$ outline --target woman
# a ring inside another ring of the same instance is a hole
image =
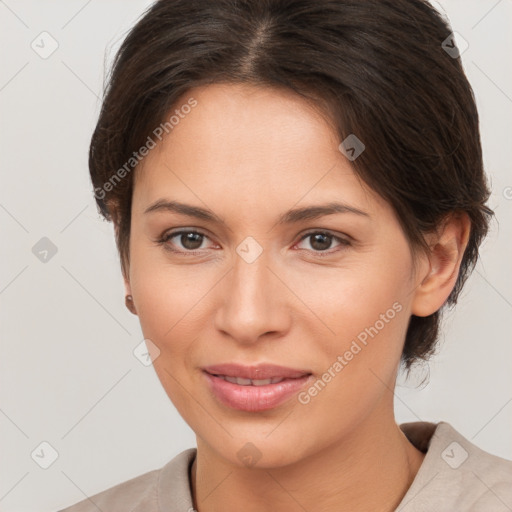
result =
[[[392,394],[401,362],[407,370],[434,353],[443,306],[453,305],[474,266],[493,211],[486,206],[489,192],[483,170],[477,111],[449,25],[424,0],[161,0],[153,4],[129,34],[118,52],[90,150],[90,172],[100,213],[114,223],[129,309],[139,317],[152,363],[167,394],[196,435],[197,447],[186,450],[164,466],[84,500],[66,511],[211,511],[218,510],[281,511],[488,511],[512,510],[512,463],[482,451],[445,422],[395,424]]]

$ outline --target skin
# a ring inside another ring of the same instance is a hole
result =
[[[355,176],[349,160],[337,149],[340,142],[325,119],[304,100],[288,92],[245,85],[216,84],[190,90],[179,104],[194,96],[198,104],[138,166],[133,197],[129,263],[125,284],[144,333],[161,351],[153,363],[163,387],[183,418],[196,433],[198,451],[191,473],[194,507],[201,512],[226,511],[392,511],[400,503],[425,457],[407,439],[394,420],[393,392],[409,317],[429,315],[441,307],[454,285],[469,233],[467,216],[451,216],[439,234],[428,236],[431,253],[417,253],[416,260],[391,206]],[[402,308],[326,386],[305,405],[295,397],[273,409],[257,413],[240,411],[222,405],[210,392],[200,367],[227,362],[246,364],[269,363],[309,370],[318,380],[348,348],[357,335],[376,322],[396,302]],[[278,217],[292,208],[326,203],[339,200],[368,214],[338,213],[285,225],[277,224]],[[173,200],[209,209],[225,221],[225,225],[167,211],[143,212],[158,199]],[[176,228],[195,228],[206,235],[194,245],[177,235],[162,245],[154,241]],[[236,247],[249,235],[263,248],[260,256],[250,264],[237,254]],[[248,466],[236,455],[250,441],[261,456],[255,465]],[[350,241],[348,246],[328,237],[323,247],[305,234],[321,230]],[[172,253],[173,249],[194,254]]]

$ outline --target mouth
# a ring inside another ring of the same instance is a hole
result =
[[[287,380],[283,377],[277,377],[269,379],[249,379],[238,377],[234,377],[225,375],[213,374],[209,374],[222,379],[233,384],[237,384],[243,386],[262,386],[271,384],[275,384]]]
[[[246,380],[257,381],[272,379],[290,379],[303,377],[305,375],[311,374],[310,370],[298,369],[271,364],[262,364],[250,366],[232,363],[226,363],[222,364],[204,367],[203,370],[212,375]],[[241,381],[239,385],[250,385],[247,383],[243,384]]]
[[[213,396],[222,404],[231,408],[250,412],[265,411],[276,407],[287,401],[309,383],[312,378],[312,373],[307,370],[302,370],[273,365],[246,366],[230,364],[202,368],[203,372]]]

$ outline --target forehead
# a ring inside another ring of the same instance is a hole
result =
[[[136,173],[136,195],[146,204],[157,199],[165,192],[203,199],[234,201],[247,205],[264,199],[268,205],[308,200],[340,200],[340,194],[349,196],[368,209],[369,196],[375,195],[355,174],[349,162],[338,149],[339,141],[337,135],[320,111],[309,102],[289,91],[236,84],[214,84],[190,90],[176,102],[170,115],[175,114],[175,123],[170,131],[145,158]],[[193,108],[181,108],[192,100],[196,103]]]
[[[231,159],[238,162],[242,154],[246,154],[247,160],[260,158],[279,160],[284,154],[289,160],[295,155],[318,157],[319,151],[332,153],[337,144],[337,137],[318,108],[298,95],[279,89],[236,84],[213,84],[192,89],[177,100],[166,118],[172,120],[172,127],[168,125],[168,135],[164,134],[164,141],[157,149],[178,152],[181,161],[187,157],[196,159],[208,154],[209,159],[213,155],[225,162]],[[179,152],[185,145],[186,154]],[[188,105],[193,101],[195,105],[192,109]]]

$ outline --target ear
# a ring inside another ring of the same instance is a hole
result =
[[[411,310],[411,314],[422,317],[428,316],[439,310],[446,301],[454,287],[458,276],[461,262],[468,242],[471,226],[470,219],[466,213],[453,213],[448,216],[441,225],[437,233],[430,233],[426,236],[431,252],[427,255],[428,261],[426,266],[428,270],[417,277],[422,280],[417,284]]]
[[[132,296],[130,283],[128,279],[124,278],[125,290],[126,294],[125,295],[125,304],[128,310],[135,315],[137,315],[137,311],[134,302],[133,296]]]
[[[137,315],[137,313],[134,302],[132,294],[130,281],[129,274],[129,268],[124,268],[122,264],[122,272],[125,290],[125,304],[128,310],[135,315]],[[117,239],[119,229],[118,224],[114,219],[114,227],[116,239]]]

